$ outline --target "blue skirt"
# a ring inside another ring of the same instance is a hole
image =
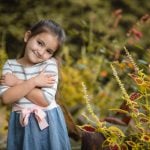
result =
[[[50,110],[46,111],[46,119],[49,125],[48,127],[42,130],[40,130],[39,126],[35,117],[33,113],[30,114],[29,120],[28,124],[24,127],[22,127],[19,121],[19,118],[20,114],[16,112],[11,112],[9,124],[8,133],[7,146],[7,150],[71,150],[71,148],[67,130],[63,114],[60,107],[59,106],[56,108],[54,108]]]

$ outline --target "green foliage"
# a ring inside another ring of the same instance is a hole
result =
[[[0,72],[4,62],[8,58],[15,58],[22,48],[23,39],[24,33],[29,26],[38,20],[51,18],[63,26],[67,35],[67,41],[61,52],[62,61],[61,74],[61,83],[60,87],[61,99],[68,107],[70,111],[74,116],[75,120],[78,124],[84,124],[85,120],[82,119],[80,115],[83,112],[87,112],[84,104],[81,82],[83,82],[87,85],[89,94],[92,101],[94,112],[98,115],[100,114],[102,118],[106,116],[110,116],[114,113],[107,110],[114,108],[119,108],[122,101],[121,97],[121,93],[117,84],[112,76],[112,72],[109,66],[112,61],[115,61],[115,66],[117,67],[117,71],[120,78],[125,84],[125,89],[130,92],[135,91],[140,87],[135,86],[133,81],[129,79],[127,75],[130,70],[132,73],[133,66],[124,55],[123,47],[125,46],[129,49],[131,54],[135,59],[137,64],[145,73],[149,74],[150,70],[148,67],[150,56],[150,47],[149,42],[150,32],[149,28],[150,22],[149,11],[150,5],[149,1],[129,0],[111,0],[107,1],[101,0],[51,0],[37,1],[25,0],[21,1],[15,0],[10,1],[6,0],[1,0],[0,5],[0,37],[1,42],[0,47]]]
[[[95,114],[92,109],[90,103],[89,96],[88,98],[87,90],[85,85],[83,85],[83,89],[84,95],[85,98],[88,111],[92,118],[92,120],[89,119],[89,117],[85,117],[89,120],[90,120],[94,126],[95,130],[94,132],[98,132],[103,133],[106,139],[103,143],[103,147],[108,147],[112,149],[114,148],[118,150],[124,149],[125,148],[126,150],[131,148],[136,150],[143,149],[149,149],[150,147],[150,94],[150,81],[149,76],[145,74],[142,70],[140,70],[129,53],[125,47],[125,50],[130,61],[134,67],[135,73],[131,75],[132,79],[134,80],[137,87],[137,89],[136,94],[129,96],[128,93],[125,88],[124,85],[120,79],[116,70],[114,66],[112,65],[111,65],[114,76],[116,79],[118,83],[123,96],[122,97],[123,99],[126,103],[126,107],[121,109],[111,109],[120,113],[125,114],[126,114],[131,117],[131,119],[127,126],[126,130],[123,130],[115,125],[107,126],[105,122],[100,120]],[[93,124],[94,121],[95,124]]]

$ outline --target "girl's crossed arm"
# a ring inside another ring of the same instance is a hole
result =
[[[2,99],[3,103],[7,104],[12,103],[23,97],[25,97],[32,102],[40,106],[42,106],[44,107],[49,105],[50,104],[46,101],[44,96],[40,88],[44,87],[48,87],[52,86],[53,83],[54,85],[54,78],[50,75],[45,74],[44,71],[37,75],[37,76],[25,81],[19,79],[15,76],[14,75],[9,73],[2,77],[1,82],[1,84],[6,85],[11,87],[5,91],[2,95]]]

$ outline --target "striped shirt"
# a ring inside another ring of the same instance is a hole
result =
[[[41,88],[42,91],[45,98],[45,100],[47,100],[49,104],[53,101],[55,101],[55,96],[57,88],[58,80],[58,69],[57,64],[55,58],[52,58],[44,62],[36,64],[30,67],[25,67],[20,64],[15,60],[17,59],[8,59],[5,63],[3,67],[2,74],[5,75],[7,73],[12,73],[17,77],[20,79],[25,80],[27,80],[37,75],[44,69],[45,71],[45,73],[51,74],[55,74],[55,78],[56,78],[54,85],[53,85],[50,87],[45,87]],[[22,107],[31,107],[35,105],[27,99],[28,98],[23,97],[22,98],[16,101],[15,104],[19,104]],[[10,87],[4,85],[0,85],[0,95]]]

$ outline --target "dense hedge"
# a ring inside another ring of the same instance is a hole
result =
[[[148,1],[130,0],[111,0],[107,1],[99,0],[52,0],[36,1],[26,0],[22,1],[14,0],[1,0],[0,5],[0,33],[1,37],[0,54],[0,68],[7,58],[15,58],[22,47],[23,37],[24,33],[29,26],[36,21],[44,18],[48,19],[49,18],[53,19],[63,26],[67,35],[67,40],[60,55],[62,59],[61,64],[61,83],[59,88],[61,97],[59,99],[65,103],[72,114],[77,124],[84,124],[84,119],[82,119],[81,114],[87,112],[86,108],[81,85],[82,82],[86,83],[94,109],[97,115],[103,118],[112,115],[112,112],[107,110],[114,107],[119,107],[122,102],[120,90],[112,74],[110,63],[115,61],[118,70],[118,74],[125,84],[125,88],[131,93],[137,90],[136,86],[133,83],[128,77],[128,73],[133,71],[133,66],[124,55],[123,47],[126,46],[138,65],[140,67],[148,74],[150,73],[150,69],[148,69],[150,54],[150,45],[149,41],[150,33],[149,27],[150,23],[150,18],[148,11],[150,7],[150,3]],[[7,123],[2,125],[1,120],[6,119],[5,117],[0,119],[0,145],[3,145],[2,139],[5,134],[5,131]],[[0,114],[4,112],[0,110]]]

